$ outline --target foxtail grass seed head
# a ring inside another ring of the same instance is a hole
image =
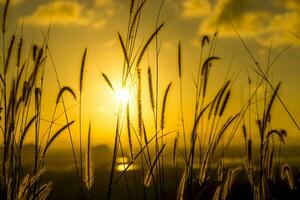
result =
[[[142,137],[143,127],[142,110],[142,92],[141,73],[141,69],[139,68],[137,68],[138,85],[137,88],[137,103],[138,117],[138,121],[139,133],[140,137]]]
[[[222,159],[220,159],[218,163],[217,170],[217,180],[221,182],[223,180],[224,168],[224,160]]]
[[[19,44],[18,44],[17,59],[17,67],[20,68],[21,59],[22,55],[23,43],[23,38],[20,38]]]
[[[243,124],[242,129],[243,133],[242,131],[244,139],[246,142],[247,136],[247,130],[245,124]]]
[[[179,42],[178,47],[178,73],[180,79],[182,76],[182,66],[181,51],[181,42]]]
[[[67,93],[71,94],[75,101],[76,101],[76,96],[74,92],[70,87],[66,86],[62,87],[64,88],[60,88],[62,89],[60,90],[56,100],[56,104],[58,104],[61,98],[63,98],[63,95],[65,92],[69,92]]]
[[[112,91],[115,91],[113,86],[110,80],[106,74],[104,73],[102,73],[102,77],[103,77],[105,81]]]
[[[273,93],[271,98],[269,102],[266,110],[264,114],[262,122],[261,131],[265,131],[267,127],[267,123],[268,123],[270,119],[271,109],[273,106],[273,104],[275,100],[275,98],[277,95],[281,85],[281,82],[279,82],[279,83],[274,91],[274,93]]]
[[[281,169],[281,178],[282,180],[286,180],[290,189],[293,190],[294,190],[294,183],[292,171],[291,167],[287,164],[284,164]]]
[[[2,33],[4,34],[6,31],[6,27],[7,15],[10,2],[10,0],[6,0],[6,2],[4,6],[4,9],[2,17]]]
[[[165,91],[163,102],[162,106],[161,117],[161,130],[163,130],[165,126],[165,115],[167,103],[168,96],[172,83],[171,81],[167,87]]]
[[[226,83],[221,89],[218,93],[216,97],[215,111],[214,114],[216,116],[219,110],[221,104],[221,100],[222,100],[225,93],[229,85],[230,81],[227,81]],[[215,99],[214,102],[215,104]]]
[[[37,56],[38,47],[35,43],[32,48],[32,51],[33,61],[35,61]]]
[[[203,47],[206,45],[204,44],[209,44],[210,40],[209,42],[209,37],[206,35],[205,34],[202,38],[201,46]]]
[[[15,41],[15,35],[12,35],[12,36],[8,50],[6,59],[4,69],[4,74],[6,75],[8,70],[9,64],[11,57],[12,52]]]
[[[234,169],[229,169],[228,171],[227,178],[225,182],[222,195],[222,199],[227,199],[230,193],[230,191],[232,187],[233,183],[235,180],[235,178],[238,172],[241,171],[241,167],[238,167]]]
[[[85,175],[85,185],[88,190],[91,190],[93,183],[94,178],[93,175],[91,152],[91,122],[89,122],[88,136],[87,141],[86,154],[86,158]]]
[[[218,186],[214,194],[213,199],[214,200],[220,200],[221,198],[221,194],[220,196],[221,192],[221,188],[222,190],[221,186]]]
[[[130,67],[130,63],[126,48],[122,37],[120,33],[118,33],[118,37],[121,45],[124,56],[124,57],[127,65],[128,71]]]
[[[229,99],[231,92],[230,94],[230,90],[229,90],[226,95],[220,110],[219,114],[220,118],[223,114],[227,104],[228,104]]]
[[[287,135],[286,131],[283,129],[281,130],[272,130],[267,133],[266,138],[269,139],[272,137],[270,136],[277,135],[279,137],[280,143],[281,141],[284,145],[285,143],[285,138]]]
[[[80,79],[79,84],[80,82],[79,86],[79,90],[81,94],[82,93],[83,85],[84,74],[85,66],[87,51],[87,49],[86,47],[83,54],[82,61],[80,71]]]
[[[214,56],[210,56],[212,57],[208,57],[203,64],[201,74],[202,75],[206,74],[206,73],[209,69],[210,65],[211,67],[211,62],[214,60],[218,60],[221,58]]]
[[[137,0],[131,0],[130,7],[130,14],[132,14],[135,4],[135,1]]]
[[[133,144],[131,130],[130,112],[129,103],[127,103],[127,107],[126,111],[128,112],[126,112],[127,116],[126,114],[127,123],[127,127],[128,141],[130,153],[131,159],[133,159]]]
[[[129,40],[130,40],[135,37],[135,35],[134,31],[137,30],[139,24],[138,21],[139,23],[139,18],[142,12],[142,9],[146,1],[143,1],[137,8],[129,25],[130,27],[128,34],[128,36]],[[129,15],[132,16],[132,13]]]
[[[152,111],[156,110],[155,109],[154,97],[153,86],[152,75],[150,65],[148,68],[148,83],[149,89],[150,99]]]

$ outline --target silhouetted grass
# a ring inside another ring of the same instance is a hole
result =
[[[291,165],[282,164],[280,159],[281,145],[285,144],[287,133],[284,129],[272,129],[273,106],[278,101],[284,108],[298,128],[298,124],[280,96],[280,82],[275,88],[269,77],[271,66],[289,47],[285,49],[271,62],[271,48],[270,49],[266,69],[259,65],[236,28],[232,25],[239,39],[246,49],[255,65],[252,69],[255,73],[257,81],[256,86],[248,72],[248,96],[239,111],[234,112],[230,109],[235,92],[234,88],[236,77],[224,77],[223,84],[213,92],[210,86],[215,83],[212,69],[216,61],[223,60],[215,54],[218,36],[217,32],[211,37],[207,35],[202,36],[199,61],[194,78],[195,99],[194,100],[191,130],[185,124],[185,105],[183,100],[186,96],[183,89],[185,73],[182,55],[184,51],[181,42],[178,43],[177,56],[177,64],[179,88],[170,81],[163,94],[159,94],[161,79],[166,80],[160,74],[159,53],[160,55],[159,33],[163,31],[164,23],[160,23],[160,17],[165,1],[162,0],[157,15],[155,28],[142,45],[138,47],[137,42],[140,32],[142,15],[148,0],[130,0],[129,15],[126,37],[118,32],[118,38],[123,55],[123,62],[120,88],[130,90],[132,97],[126,104],[118,102],[116,115],[113,151],[108,162],[111,162],[110,169],[101,169],[101,173],[109,174],[106,199],[111,199],[119,186],[124,188],[122,196],[131,199],[169,199],[168,194],[172,194],[171,199],[231,199],[235,185],[246,182],[245,187],[252,195],[251,199],[272,199],[275,193],[272,189],[284,185],[291,191],[296,190],[296,183]],[[27,50],[23,48],[24,38],[15,34],[7,38],[7,15],[10,1],[6,0],[2,17],[2,36],[3,40],[2,53],[0,112],[1,130],[3,138],[1,181],[1,199],[46,199],[55,185],[50,182],[46,182],[44,178],[47,171],[47,158],[50,147],[64,131],[68,130],[77,182],[79,199],[95,199],[97,173],[93,166],[92,153],[91,121],[87,134],[85,164],[84,164],[82,127],[83,121],[82,97],[84,93],[84,75],[86,67],[87,47],[82,55],[79,78],[79,131],[79,158],[76,152],[70,127],[76,122],[69,119],[64,96],[68,93],[76,102],[76,92],[68,86],[61,86],[48,43],[50,29],[45,36],[41,45],[31,44],[31,48]],[[59,89],[51,119],[46,129],[41,129],[44,92],[43,80],[45,75],[45,62],[50,59]],[[241,128],[245,147],[245,163],[238,166],[226,166],[225,159],[234,136]],[[176,113],[169,105],[171,87],[179,91],[179,128],[169,131],[168,113]],[[33,163],[29,170],[22,165],[25,138],[33,128]],[[153,77],[151,65],[146,69],[142,63],[151,43],[155,43],[155,72]],[[150,108],[153,115],[153,121],[145,121],[147,104],[143,94],[143,78],[147,77]],[[115,96],[117,87],[104,72],[100,74]],[[59,125],[56,121],[61,115],[65,115],[66,125]],[[175,135],[172,145],[164,138],[168,135]],[[259,148],[255,149],[253,144],[255,140],[254,134],[258,135]],[[61,103],[64,111],[57,116],[57,108]],[[28,52],[28,58],[23,59],[24,51]],[[131,117],[136,109],[136,121]],[[54,129],[53,124],[58,124],[60,128]],[[263,94],[258,93],[259,88],[263,88]],[[169,178],[172,171],[176,177]],[[116,170],[121,161],[121,170]],[[255,86],[254,91],[250,91],[251,86]],[[251,114],[256,108],[256,115]],[[257,127],[253,126],[255,119]],[[121,186],[121,179],[125,184]],[[135,170],[135,165],[140,167]]]

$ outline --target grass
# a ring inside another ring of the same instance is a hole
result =
[[[266,69],[260,66],[235,27],[233,27],[254,63],[252,68],[256,75],[257,83],[253,83],[248,72],[248,96],[238,112],[234,113],[229,108],[231,103],[236,77],[224,77],[223,84],[217,91],[210,91],[213,77],[212,70],[214,63],[221,59],[214,54],[218,37],[217,32],[211,37],[206,35],[202,38],[199,63],[195,77],[195,99],[192,129],[186,128],[183,82],[185,68],[182,61],[182,43],[178,42],[178,76],[179,88],[175,88],[171,81],[167,86],[164,93],[160,96],[160,67],[159,58],[160,52],[159,35],[164,29],[164,23],[160,23],[160,17],[165,1],[162,0],[157,16],[155,28],[142,45],[136,46],[143,11],[148,2],[147,0],[130,0],[129,17],[126,36],[118,32],[118,37],[124,58],[121,78],[121,88],[128,88],[136,98],[125,104],[119,102],[116,118],[114,140],[106,198],[111,199],[117,185],[123,180],[127,199],[135,199],[135,195],[140,199],[168,199],[169,183],[175,180],[176,186],[173,190],[173,199],[231,199],[231,191],[238,182],[237,177],[243,174],[251,192],[253,199],[270,199],[274,197],[272,189],[283,183],[292,191],[296,190],[293,171],[289,165],[281,162],[280,153],[287,136],[285,129],[272,129],[272,108],[277,101],[282,105],[297,127],[299,126],[280,96],[280,82],[275,88],[269,77],[271,65],[281,56],[283,51],[271,62],[270,55]],[[83,155],[82,104],[85,65],[87,57],[87,47],[84,51],[79,76],[79,131],[79,156],[74,145],[71,127],[76,121],[69,120],[68,109],[63,97],[68,94],[77,102],[76,91],[68,86],[62,86],[48,44],[50,28],[44,36],[43,44],[32,44],[32,48],[25,50],[23,46],[24,39],[14,34],[8,39],[6,32],[6,20],[10,1],[6,0],[2,18],[2,54],[0,111],[1,115],[1,131],[3,135],[3,142],[1,180],[1,199],[47,199],[54,184],[45,181],[44,176],[48,152],[52,145],[63,132],[68,130],[78,187],[80,191],[80,199],[94,199],[93,190],[95,177],[92,156],[92,138],[91,121],[87,132],[86,155]],[[59,90],[49,125],[45,130],[41,128],[44,92],[45,66],[49,59],[54,70]],[[242,129],[245,148],[245,161],[243,166],[234,167],[224,166],[224,160],[234,137],[238,131]],[[168,123],[167,113],[172,111],[168,103],[170,92],[179,89],[180,126],[177,130],[167,131]],[[34,161],[32,169],[25,172],[22,162],[24,142],[32,128],[34,133]],[[147,74],[148,92],[153,121],[144,121],[146,107],[145,98],[142,94],[144,74]],[[151,65],[146,69],[142,63],[151,43],[155,43],[155,72],[153,77]],[[107,74],[103,72],[102,77],[114,94],[116,87]],[[120,173],[115,172],[119,155],[127,165]],[[259,156],[254,156],[254,133],[259,136]],[[175,134],[172,152],[167,152],[169,143],[164,138]],[[65,124],[55,130],[54,126],[59,116],[65,116]],[[170,181],[167,176],[169,168],[175,169],[175,179]],[[140,166],[139,170],[128,171],[135,164]],[[64,112],[57,114],[57,109],[61,103]],[[167,154],[172,154],[172,163],[168,163]],[[262,95],[258,93],[259,88],[264,88]],[[129,162],[124,161],[128,151]],[[136,121],[132,116],[136,109]],[[153,126],[154,132],[146,129]],[[256,108],[256,115],[250,114]],[[250,90],[251,86],[255,86],[255,91]],[[217,167],[212,167],[217,159]],[[28,58],[23,58],[26,52]],[[134,179],[134,185],[129,183]],[[256,120],[256,127],[252,124]],[[214,94],[211,98],[208,93]]]

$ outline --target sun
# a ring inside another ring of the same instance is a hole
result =
[[[116,93],[116,98],[118,102],[124,105],[127,104],[130,99],[130,92],[128,88],[121,88],[117,90]]]

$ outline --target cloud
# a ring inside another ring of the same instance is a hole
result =
[[[62,25],[72,24],[83,25],[87,25],[89,21],[86,17],[80,16],[83,14],[81,14],[83,9],[81,5],[80,6],[77,2],[69,1],[55,1],[53,2],[39,6],[34,12],[31,16],[27,16],[24,18],[24,22],[28,24],[39,25],[49,25],[49,22],[54,22],[55,24]]]
[[[273,38],[273,44],[276,46],[284,45],[290,42],[294,39],[288,31],[300,34],[300,0],[263,0],[265,1],[257,0],[217,0],[215,4],[207,0],[205,2],[210,4],[210,6],[206,6],[212,8],[210,13],[204,15],[194,14],[189,16],[205,16],[198,21],[200,21],[198,31],[199,34],[212,34],[218,29],[221,37],[237,37],[231,23],[232,22],[239,32],[244,38],[251,38],[263,45],[269,45],[271,38]],[[193,13],[197,8],[196,4],[190,7],[186,6],[187,2],[191,2],[194,0],[190,0],[182,2],[182,16],[186,13]],[[224,15],[223,9],[226,14]]]
[[[77,1],[65,0],[56,0],[58,1],[53,1],[40,5],[34,10],[32,14],[24,17],[24,23],[27,24],[37,26],[48,26],[51,22],[55,25],[62,26],[86,26],[94,28],[99,29],[103,28],[106,24],[108,18],[113,14],[112,5],[111,1],[105,0],[99,0],[93,1],[94,5],[93,4],[90,9],[87,4],[81,3]],[[101,9],[96,10],[95,7],[101,7]]]
[[[201,17],[209,15],[209,12],[210,14],[212,10],[212,6],[209,1],[210,0],[186,0],[182,2],[182,9],[181,16],[185,18],[190,18]]]
[[[285,7],[292,10],[299,10],[300,8],[300,1],[294,0],[286,0]]]

